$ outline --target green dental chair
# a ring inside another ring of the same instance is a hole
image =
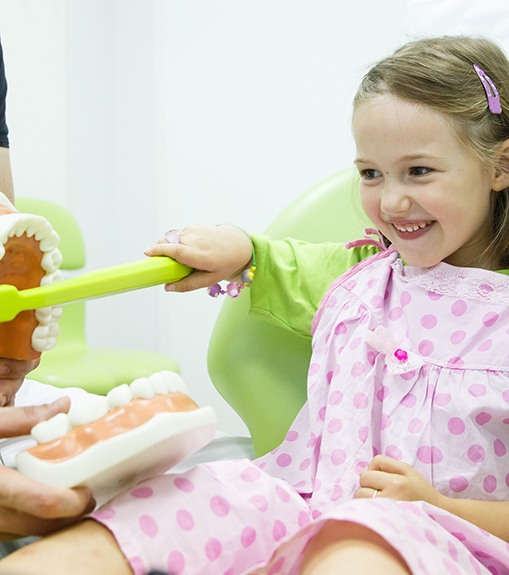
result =
[[[30,377],[41,382],[59,387],[81,387],[92,393],[105,394],[112,388],[123,383],[129,383],[139,377],[143,377],[162,370],[179,371],[179,364],[168,356],[148,350],[93,348],[87,343],[85,325],[85,315],[86,305],[84,301],[63,305],[57,347],[42,355],[39,367],[31,373]],[[16,206],[19,211],[43,216],[50,222],[60,237],[59,247],[63,257],[61,270],[81,270],[85,264],[85,246],[80,227],[75,217],[64,207],[46,200],[16,197]]]
[[[255,455],[260,456],[276,447],[284,438],[291,423],[306,399],[306,379],[311,353],[311,339],[302,337],[259,319],[248,316],[249,290],[244,290],[239,298],[224,302],[213,331],[208,350],[208,370],[213,383],[220,393],[245,422],[252,438]],[[356,170],[348,169],[317,185],[298,198],[276,218],[266,232],[270,236],[276,238],[292,237],[313,242],[354,240],[363,236],[363,229],[370,224],[362,211],[358,197],[358,178]]]

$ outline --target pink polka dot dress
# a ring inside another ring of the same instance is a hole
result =
[[[447,496],[486,500],[509,500],[509,277],[495,272],[454,267],[443,263],[429,269],[406,267],[392,249],[366,259],[335,281],[323,300],[313,324],[313,353],[308,376],[308,399],[281,445],[258,461],[241,460],[203,464],[181,475],[170,474],[149,480],[119,496],[92,515],[112,531],[136,575],[155,568],[177,575],[299,574],[303,548],[328,518],[364,524],[382,536],[401,554],[415,575],[509,574],[509,544],[449,513],[424,502],[399,502],[384,498],[354,499],[361,472],[376,453],[384,454],[412,465],[436,488]]]

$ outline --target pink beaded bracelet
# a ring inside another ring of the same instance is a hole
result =
[[[207,289],[208,294],[212,297],[216,298],[220,295],[227,295],[232,298],[237,298],[244,287],[249,287],[253,280],[256,267],[254,256],[254,251],[253,254],[251,266],[243,271],[241,275],[241,281],[240,283],[232,281],[227,284],[226,289],[223,289],[219,283],[212,285]]]

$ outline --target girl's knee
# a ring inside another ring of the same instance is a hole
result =
[[[105,527],[93,520],[86,520],[44,537],[22,548],[8,556],[0,562],[0,575],[24,575],[35,573],[42,575],[52,575],[56,573],[72,573],[76,575],[95,575],[99,573],[109,573],[117,575],[132,575],[132,571],[111,533]]]
[[[398,574],[406,574],[410,573],[405,561],[397,551],[382,537],[370,528],[357,523],[342,521],[329,520],[324,525],[305,550],[303,558],[301,571],[302,575],[322,574],[335,573],[333,574],[347,573],[351,575],[370,572]]]

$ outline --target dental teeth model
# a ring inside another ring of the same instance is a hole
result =
[[[36,215],[18,213],[4,194],[0,193],[0,284],[10,284],[21,290],[53,283],[62,279],[61,273],[59,269],[62,259],[61,253],[57,248],[59,237],[45,218]],[[42,352],[50,350],[55,346],[58,333],[58,321],[61,315],[61,308],[55,306],[20,312],[12,321],[0,323],[0,356],[16,359],[38,359]]]
[[[70,407],[69,414],[59,414],[33,427],[31,435],[39,444],[17,455],[17,469],[27,477],[58,487],[90,486],[98,502],[103,502],[124,489],[148,477],[162,473],[209,442],[216,432],[216,418],[212,407],[198,407],[187,394],[185,383],[176,372],[164,371],[114,388],[105,396],[95,396],[89,402]]]

